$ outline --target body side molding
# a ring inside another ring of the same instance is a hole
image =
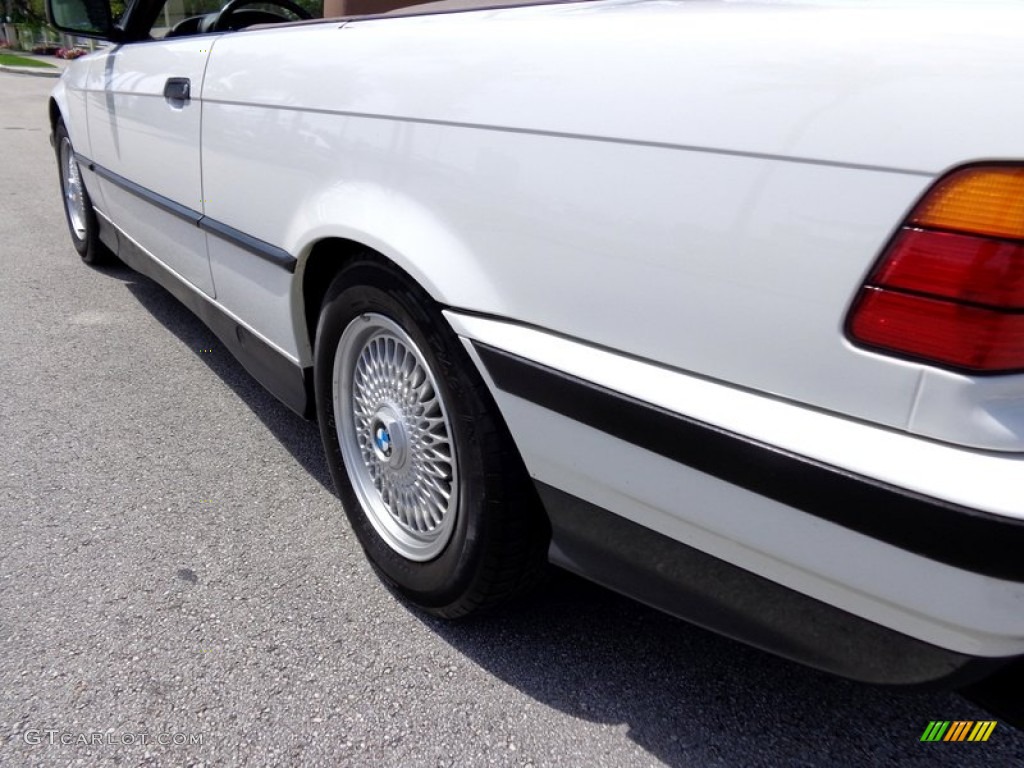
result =
[[[475,341],[474,346],[497,388],[637,446],[793,508],[930,559],[986,576],[1024,583],[1024,523],[937,499],[862,476],[675,413]]]
[[[294,273],[298,260],[285,250],[254,237],[150,190],[94,162],[79,153],[75,153],[77,161],[102,178],[143,200],[216,236],[289,272]]]

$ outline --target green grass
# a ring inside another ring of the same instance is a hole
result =
[[[54,68],[54,65],[34,59],[7,53],[0,53],[0,65],[22,67],[47,68]]]

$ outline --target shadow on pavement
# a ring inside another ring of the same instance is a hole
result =
[[[671,766],[905,766],[1024,765],[1024,733],[1002,721],[986,744],[930,744],[919,740],[931,719],[993,719],[956,693],[924,693],[863,685],[820,673],[713,634],[557,570],[542,591],[501,611],[457,622],[444,622],[408,609],[419,621],[482,669],[540,703],[599,726],[624,728],[627,736],[658,761]],[[312,477],[333,493],[316,428],[295,414],[264,390],[224,348],[200,320],[155,282],[119,264],[98,270],[120,281],[153,316],[192,350],[216,347],[222,354],[197,355],[239,396]]]
[[[230,387],[309,474],[334,495],[334,488],[327,469],[317,427],[293,412],[263,388],[223,346],[214,333],[186,307],[156,282],[118,262],[112,265],[96,267],[97,271],[121,281],[136,300],[169,331],[179,339],[223,381]],[[205,348],[217,350],[215,354],[202,354],[198,351]]]
[[[536,700],[576,718],[626,728],[627,736],[657,759],[670,766],[769,766],[886,765],[961,766],[974,763],[963,754],[963,745],[938,745],[919,742],[926,725],[933,719],[995,719],[955,693],[914,691],[855,683],[800,666],[678,620],[561,571],[555,571],[546,590],[498,613],[451,624],[414,612],[418,619],[482,668]],[[989,743],[972,745],[980,765],[1024,765],[1024,733],[1001,721]]]

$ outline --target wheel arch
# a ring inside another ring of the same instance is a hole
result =
[[[69,122],[69,117],[71,109],[67,88],[64,78],[60,78],[50,93],[47,102],[47,110],[51,132],[51,137],[55,134],[57,122],[63,120],[70,134],[74,131]],[[72,141],[76,141],[76,137],[71,135]]]
[[[63,118],[63,112],[56,97],[51,95],[48,101],[48,110],[49,122],[51,130],[51,135],[56,129],[57,122]]]
[[[442,307],[482,309],[506,315],[505,299],[488,265],[488,255],[467,229],[428,197],[412,194],[380,179],[344,179],[328,174],[300,192],[284,225],[283,247],[297,257],[291,296],[293,317],[300,358],[311,362],[316,323],[327,286],[336,274],[356,258],[369,254],[390,266]]]
[[[311,235],[305,244],[293,250],[298,256],[295,272],[293,299],[293,320],[298,331],[301,356],[310,360],[317,322],[327,288],[337,274],[358,259],[368,259],[389,267],[441,307],[478,308],[487,307],[500,312],[500,293],[487,272],[485,263],[455,235],[418,206],[397,204],[374,211],[370,221],[349,220],[344,227],[332,224],[310,227]],[[308,211],[316,206],[303,206]]]
[[[337,275],[358,261],[365,261],[389,268],[397,273],[413,287],[417,288],[437,303],[437,296],[397,262],[380,251],[357,240],[341,237],[325,237],[309,246],[305,257],[300,259],[296,269],[296,283],[299,288],[298,301],[299,305],[298,320],[303,333],[303,342],[308,344],[311,351],[314,345],[318,320],[325,297],[332,283]]]

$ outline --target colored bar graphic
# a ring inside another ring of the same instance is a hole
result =
[[[921,737],[920,741],[940,741],[950,725],[950,721],[931,721]]]
[[[950,741],[955,742],[963,740],[967,733],[969,728],[973,725],[973,721],[954,721],[951,726],[944,739],[944,741]]]
[[[988,741],[998,721],[930,721],[920,738],[924,742],[959,742],[968,741],[975,742]]]
[[[979,721],[968,738],[969,741],[987,741],[993,732],[996,725],[996,721]]]

